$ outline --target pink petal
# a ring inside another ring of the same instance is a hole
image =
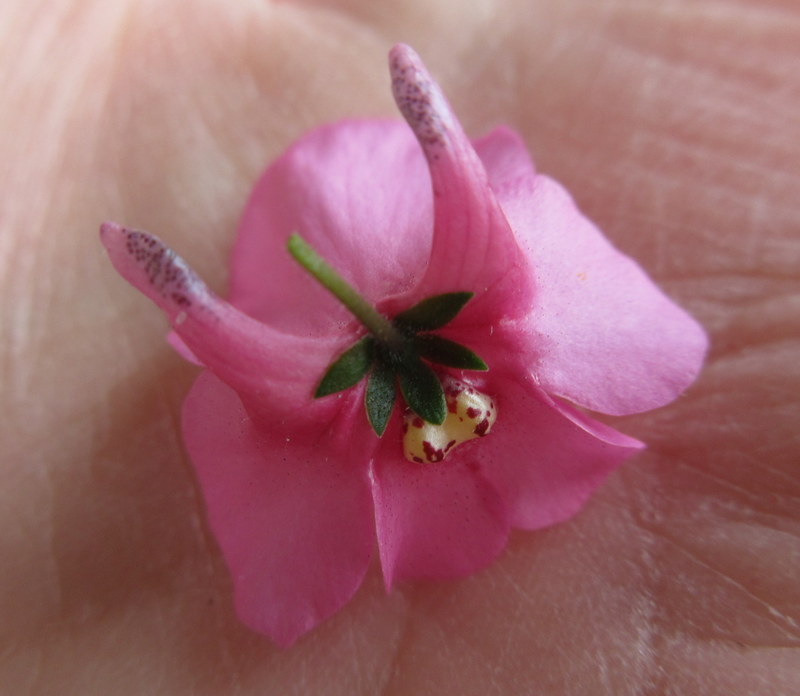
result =
[[[306,433],[305,439],[286,438],[279,425],[272,430],[256,429],[235,393],[206,371],[196,381],[184,404],[183,422],[186,445],[197,472],[207,504],[210,525],[226,559],[233,580],[237,613],[244,623],[286,647],[342,607],[355,594],[364,576],[373,550],[372,509],[366,473],[369,450],[352,450],[346,437],[332,444],[324,431]],[[367,434],[358,430],[356,439],[366,443]]]
[[[414,51],[405,45],[397,45],[390,52],[390,68],[395,101],[417,137],[428,161],[434,196],[434,235],[428,267],[418,289],[419,297],[447,291],[471,291],[477,294],[456,321],[462,324],[475,323],[484,325],[500,319],[519,315],[525,312],[532,295],[531,275],[525,259],[491,190],[482,164],[440,90]]]
[[[335,400],[311,400],[314,388],[332,358],[345,347],[349,337],[340,335],[329,341],[299,337],[274,330],[249,317],[214,295],[185,262],[154,236],[106,222],[101,229],[102,240],[115,267],[122,276],[153,301],[164,311],[188,352],[241,395],[252,415],[260,417],[264,422],[273,422],[275,418],[294,419],[301,428],[306,421],[323,423],[333,418],[339,407]]]
[[[412,288],[423,272],[429,254],[432,229],[432,204],[429,174],[417,142],[402,121],[347,121],[319,128],[301,138],[270,166],[253,190],[242,219],[232,257],[231,302],[245,312],[277,328],[305,335],[342,334],[342,328],[355,322],[351,315],[288,256],[285,246],[289,234],[297,232],[373,304]]]
[[[611,414],[623,414],[653,409],[674,399],[696,378],[707,348],[707,338],[701,326],[660,291],[634,261],[614,248],[591,222],[582,215],[569,195],[556,181],[535,174],[524,146],[513,132],[501,128],[477,144],[478,151],[486,165],[492,186],[535,272],[537,292],[532,310],[524,328],[535,363],[533,368],[542,387],[548,392],[566,398],[584,407]]]
[[[503,502],[492,485],[476,470],[463,464],[447,462],[426,466],[409,462],[403,458],[399,445],[400,439],[399,425],[395,422],[384,436],[382,446],[372,465],[372,490],[380,556],[387,590],[396,580],[416,578],[451,578],[465,576],[489,564],[505,546],[509,529]]]
[[[484,438],[467,443],[450,455],[451,459],[461,458],[462,466],[475,466],[496,489],[507,507],[511,527],[534,529],[548,526],[567,519],[576,513],[606,476],[624,461],[644,447],[642,443],[589,418],[570,407],[551,400],[522,375],[502,378],[495,375],[490,384],[493,389],[490,393],[498,407],[498,417],[491,433]]]

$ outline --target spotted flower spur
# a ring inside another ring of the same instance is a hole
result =
[[[618,415],[645,411],[672,401],[696,378],[707,346],[701,327],[657,288],[636,263],[612,247],[558,183],[536,172],[518,135],[503,127],[474,142],[468,140],[438,87],[412,49],[399,44],[389,53],[393,95],[405,120],[354,120],[323,126],[301,138],[264,172],[247,205],[232,253],[228,301],[214,295],[185,262],[153,235],[106,222],[100,235],[118,273],[165,311],[173,330],[169,340],[182,356],[204,367],[188,395],[183,408],[183,436],[205,497],[209,522],[231,572],[238,614],[244,623],[286,647],[342,607],[357,590],[377,549],[387,589],[399,580],[462,577],[487,565],[504,549],[511,528],[534,530],[570,518],[613,469],[644,445],[589,417],[587,410]]]

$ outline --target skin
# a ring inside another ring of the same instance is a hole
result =
[[[457,0],[250,2],[203,0],[193,3],[8,0],[0,9],[0,162],[0,327],[0,683],[13,694],[651,694],[791,694],[800,688],[800,481],[798,477],[800,306],[800,166],[800,8],[794,0],[667,0],[661,3],[499,0],[476,3],[469,14]],[[205,523],[201,496],[178,434],[180,404],[196,372],[165,346],[162,315],[114,274],[97,239],[98,222],[108,218],[153,231],[179,249],[216,290],[224,291],[227,253],[250,186],[266,163],[307,128],[347,116],[392,115],[385,52],[398,39],[415,45],[448,94],[467,131],[476,135],[503,121],[521,131],[542,170],[561,180],[616,244],[639,260],[670,295],[696,315],[711,333],[712,350],[702,378],[683,398],[658,412],[613,421],[617,427],[649,443],[649,449],[614,474],[574,520],[540,533],[514,533],[505,554],[486,571],[460,582],[405,584],[386,597],[375,566],[353,602],[287,652],[241,626],[233,615],[230,580]]]

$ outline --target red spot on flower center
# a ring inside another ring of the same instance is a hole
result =
[[[443,460],[444,456],[444,451],[441,449],[437,449],[432,446],[428,441],[423,441],[423,447],[426,457],[429,462],[439,462]]]
[[[473,432],[477,435],[481,437],[487,434],[490,424],[488,418],[483,419],[475,428]]]

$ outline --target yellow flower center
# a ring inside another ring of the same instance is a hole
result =
[[[420,463],[428,463],[440,462],[458,445],[475,438],[488,435],[497,417],[497,411],[491,398],[467,384],[448,376],[442,380],[447,406],[447,415],[445,420],[440,426],[428,423],[411,411],[406,413],[403,426],[404,434],[403,444],[405,457],[410,461]]]

